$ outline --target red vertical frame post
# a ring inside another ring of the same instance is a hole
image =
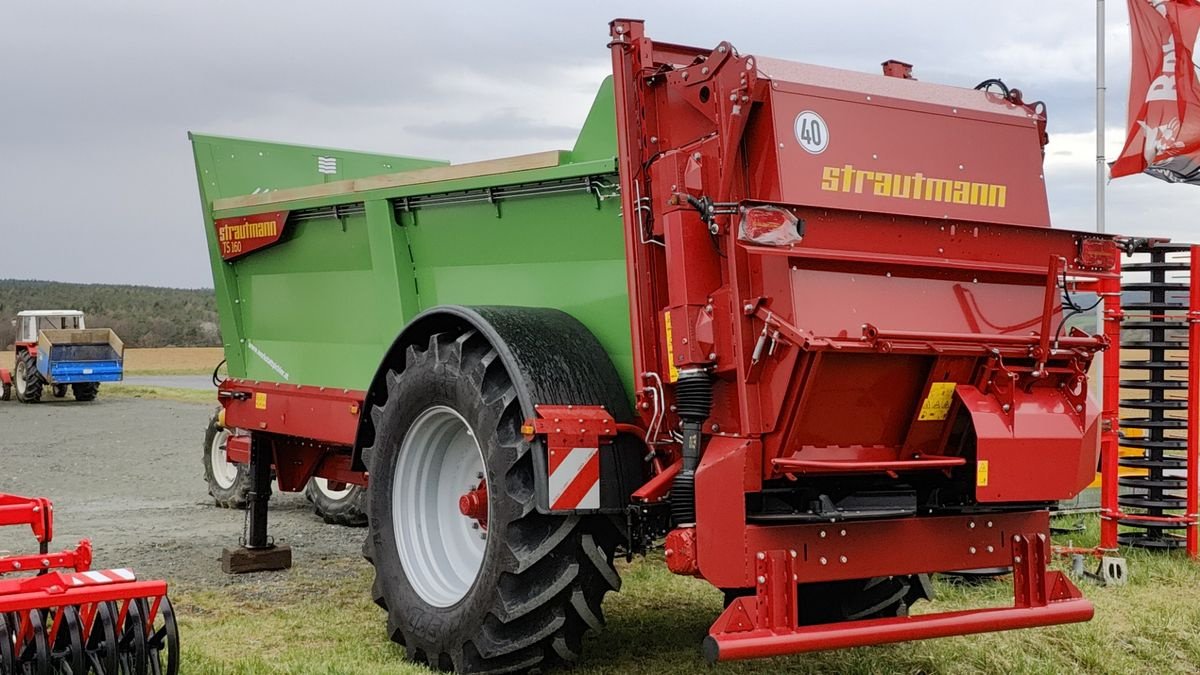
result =
[[[1120,395],[1120,356],[1122,311],[1121,306],[1121,263],[1119,255],[1113,277],[1100,280],[1098,287],[1103,299],[1103,331],[1109,342],[1109,347],[1103,354],[1102,395],[1101,475],[1101,524],[1100,549],[1114,552],[1118,547],[1118,534],[1120,511],[1118,500],[1118,486],[1120,439],[1119,401]]]
[[[1197,414],[1200,409],[1200,246],[1194,245],[1190,247],[1188,333],[1188,374],[1187,433],[1186,504],[1187,514],[1186,549],[1189,557],[1196,558],[1200,548],[1197,538],[1197,520],[1198,514],[1197,489],[1200,477],[1200,450],[1200,419]]]

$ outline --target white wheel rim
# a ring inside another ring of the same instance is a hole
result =
[[[339,501],[349,496],[352,490],[353,486],[345,483],[345,487],[341,489],[331,489],[329,479],[319,477],[313,478],[314,484],[318,491],[328,498],[334,501]]]
[[[26,369],[24,361],[19,361],[16,365],[16,373],[15,382],[17,393],[23,398],[26,394],[27,386],[26,379]]]
[[[210,463],[214,482],[223,490],[230,489],[236,482],[238,475],[238,466],[228,461],[227,450],[227,443],[231,433],[225,429],[221,429],[214,436],[210,449]]]
[[[462,600],[475,582],[481,568],[487,544],[486,531],[478,522],[463,515],[459,509],[459,498],[479,486],[484,469],[483,457],[477,440],[468,423],[457,411],[445,406],[434,406],[421,413],[405,436],[399,451],[392,487],[392,511],[393,529],[401,564],[412,587],[423,600],[434,607],[449,607]]]

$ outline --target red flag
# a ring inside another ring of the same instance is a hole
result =
[[[1200,0],[1128,0],[1133,46],[1133,57],[1128,115],[1129,125],[1128,138],[1120,156],[1111,166],[1111,176],[1117,177],[1145,172],[1168,181],[1200,184],[1200,86],[1193,56],[1200,27]]]

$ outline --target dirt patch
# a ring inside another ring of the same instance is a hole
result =
[[[218,561],[222,547],[235,545],[243,530],[244,512],[216,508],[207,494],[201,463],[202,436],[214,405],[152,400],[104,398],[103,391],[96,402],[48,401],[34,405],[0,401],[0,492],[49,497],[55,502],[56,545],[60,550],[90,536],[96,549],[96,567],[130,566],[144,578],[159,577],[188,590],[234,586],[267,587],[286,580],[288,572],[232,577],[221,574]],[[295,565],[314,575],[326,570],[331,577],[343,575],[348,565],[360,566],[363,530],[326,525],[312,513],[308,502],[298,494],[277,494],[272,501],[272,534],[278,541],[292,544]],[[0,550],[32,552],[32,538],[27,530],[0,528]]]

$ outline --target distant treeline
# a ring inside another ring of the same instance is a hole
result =
[[[183,347],[220,345],[218,322],[214,292],[208,289],[178,289],[144,286],[60,283],[56,282],[0,279],[0,348],[10,349],[15,337],[14,320],[18,311],[42,309],[76,309],[85,311],[88,327],[113,329],[128,347]]]

